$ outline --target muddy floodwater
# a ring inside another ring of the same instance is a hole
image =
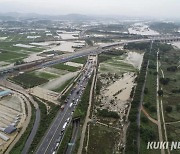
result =
[[[101,103],[101,107],[103,108],[107,108],[120,114],[120,116],[123,116],[125,114],[121,114],[128,108],[129,104],[131,101],[130,95],[133,87],[135,86],[135,79],[138,73],[129,71],[125,73],[124,73],[117,79],[114,78],[113,80],[115,81],[111,82],[111,80],[109,85],[104,85],[102,90],[101,91],[101,97],[100,95]],[[123,61],[124,62],[132,65],[138,70],[140,69],[143,59],[143,57],[144,53],[143,53],[128,51],[124,57],[124,59],[119,61]],[[102,80],[100,80],[104,83],[108,83],[106,81]],[[121,67],[118,69],[122,69]]]
[[[134,80],[135,78],[134,73],[125,73],[121,79],[115,82],[108,87],[106,89],[104,92],[104,96],[107,96],[112,98],[114,97],[118,97],[116,98],[122,101],[127,101],[129,99],[132,88],[134,85]]]
[[[128,51],[127,56],[125,60],[127,63],[131,64],[136,68],[140,69],[141,68],[142,60],[143,62],[143,57],[144,53],[130,52],[129,53]]]
[[[159,35],[159,33],[149,28],[148,25],[146,25],[142,23],[137,23],[135,24],[130,28],[128,30],[130,34],[134,34],[147,35]]]
[[[79,36],[79,31],[70,32],[62,31],[57,31],[57,33],[61,38],[62,39],[77,39]]]
[[[67,41],[60,41],[59,43],[61,44],[57,46],[52,46],[47,50],[53,50],[57,51],[55,50],[59,51],[70,52],[74,52],[75,50],[76,49],[72,47],[81,46],[85,46],[85,42],[83,41],[79,42],[69,41],[71,42]]]
[[[30,56],[24,59],[23,61],[25,62],[32,62],[32,61],[36,61],[37,60],[43,59],[44,57],[38,56],[40,53],[34,53],[29,55]],[[42,53],[42,52],[41,52]]]
[[[83,64],[72,62],[66,62],[65,64],[70,66],[77,67],[83,67]]]
[[[173,45],[180,49],[180,42],[175,42],[171,45]]]

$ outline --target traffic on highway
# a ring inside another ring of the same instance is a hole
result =
[[[55,119],[52,123],[49,129],[39,147],[36,153],[37,154],[55,154],[57,151],[61,143],[66,130],[72,120],[73,114],[77,106],[81,99],[81,97],[84,91],[93,72],[94,66],[93,68],[94,62],[94,61],[90,59],[88,59],[88,61],[85,66],[82,72],[82,74],[75,86],[73,87],[65,101],[65,103],[58,113]]]

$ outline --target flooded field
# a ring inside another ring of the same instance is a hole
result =
[[[121,56],[113,57],[111,58],[113,59],[107,60],[107,61],[100,64],[100,72],[103,73],[109,72],[111,73],[115,73],[119,75],[120,75],[127,72],[132,72],[136,71],[137,68],[133,67],[136,65],[137,65],[137,64],[134,59],[137,57],[139,57],[134,54],[130,54],[131,58],[128,58],[126,61],[126,57],[128,57],[128,53]],[[133,59],[133,60],[129,61],[131,60],[129,59]]]
[[[53,103],[55,104],[59,104],[59,102],[57,100],[59,95],[60,94],[53,91],[51,91],[47,89],[42,88],[37,86],[37,87],[32,88],[31,90],[31,94],[38,97]]]
[[[133,87],[135,86],[135,79],[137,75],[137,70],[140,69],[143,58],[143,53],[133,52],[128,51],[121,56],[112,57],[112,59],[104,62],[100,64],[99,78],[102,83],[103,86],[100,93],[99,100],[101,100],[100,108],[105,109],[109,109],[107,110],[118,112],[121,118],[126,115],[124,114],[127,110],[131,101],[130,95]]]
[[[8,37],[0,37],[0,41],[6,40]]]
[[[159,35],[159,33],[151,29],[146,25],[142,23],[137,23],[135,24],[130,28],[128,30],[130,34],[134,34],[147,35]]]
[[[83,64],[72,62],[66,62],[65,64],[70,66],[77,67],[83,67]]]
[[[83,41],[78,42],[74,41],[60,41],[59,43],[61,44],[56,46],[52,46],[47,50],[54,50],[66,52],[74,52],[76,47],[78,48],[79,47],[80,48],[84,46],[85,46],[85,42]]]
[[[60,76],[64,75],[68,73],[69,72],[65,70],[61,70],[51,67],[48,67],[40,69],[39,68],[38,72],[43,72],[55,75]]]
[[[175,42],[171,45],[173,45],[180,49],[180,42]]]
[[[22,60],[25,62],[29,62],[42,59],[45,57],[37,56],[41,53],[33,53],[31,54],[26,58]]]
[[[131,64],[136,68],[140,69],[143,59],[143,55],[145,54],[141,53],[133,52],[128,52],[127,54],[127,58],[124,60],[126,61],[130,64]]]
[[[79,33],[81,32],[77,31],[70,32],[64,31],[57,31],[57,33],[60,37],[62,39],[77,39],[79,37]]]
[[[45,89],[52,90],[56,89],[62,85],[68,80],[78,75],[79,71],[75,72],[70,72],[55,79],[54,79],[43,85],[41,87]]]
[[[0,67],[8,65],[10,63],[6,62],[0,61]]]
[[[39,46],[48,46],[54,43],[52,42],[54,41],[49,41],[45,42],[40,42],[36,43],[38,42],[30,43],[28,44]]]
[[[59,51],[70,52],[74,52],[75,50],[75,48],[81,48],[85,46],[85,41],[46,41],[48,42],[33,43],[29,43],[32,45],[40,46],[46,48],[45,52],[46,51],[50,51],[52,50]]]
[[[18,47],[27,48],[31,48],[35,47],[35,46],[23,44],[15,44],[14,46]]]
[[[122,101],[127,101],[129,99],[131,90],[134,85],[134,81],[135,77],[134,73],[125,73],[122,77],[122,78],[114,82],[114,83],[107,87],[105,91],[103,92],[104,96],[107,96],[112,98],[114,97],[118,97],[116,98]]]
[[[122,118],[124,116],[124,112],[127,108],[129,103],[130,103],[131,99],[130,98],[130,94],[132,90],[132,89],[135,85],[134,81],[136,77],[136,74],[134,73],[124,73],[122,77],[111,84],[104,89],[102,90],[100,98],[101,100],[101,108],[106,109],[108,109],[112,111],[118,112]]]

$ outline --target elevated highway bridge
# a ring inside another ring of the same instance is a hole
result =
[[[97,46],[86,49],[72,53],[70,53],[54,57],[45,58],[40,60],[35,61],[19,65],[6,67],[7,68],[0,68],[0,76],[2,76],[6,74],[12,73],[15,71],[23,71],[31,68],[38,69],[60,63],[66,62],[76,58],[86,56],[90,54],[97,54],[103,52],[103,50],[113,47],[114,47],[127,44],[129,43],[144,42],[148,42],[153,41],[157,42],[168,43],[180,41],[180,36],[178,37],[161,37],[144,39],[128,40],[123,41],[114,43],[107,44],[105,45]]]

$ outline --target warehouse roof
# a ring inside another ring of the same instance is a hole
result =
[[[11,126],[11,125],[7,127],[4,131],[5,133],[10,134],[14,132],[14,130],[15,132],[17,128],[13,126]]]
[[[0,134],[0,138],[5,141],[8,141],[9,139],[10,138],[5,135],[1,133]]]
[[[10,90],[3,90],[5,91],[0,91],[0,97],[6,96],[12,93]]]

